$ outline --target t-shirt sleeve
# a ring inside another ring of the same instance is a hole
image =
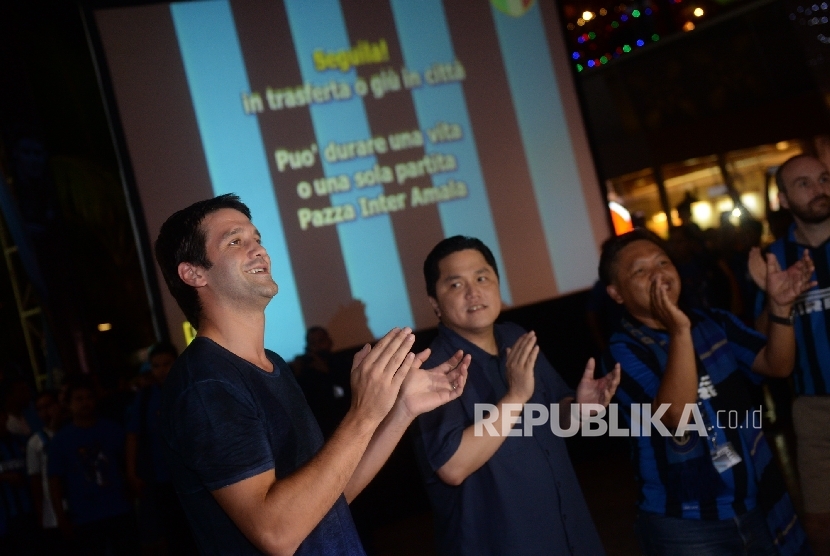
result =
[[[243,390],[220,380],[205,380],[194,384],[180,395],[173,406],[171,414],[171,437],[168,441],[186,467],[194,471],[208,490],[215,490],[238,482],[274,468],[274,458],[268,440],[268,435],[253,399]]]
[[[419,417],[418,422],[425,455],[431,469],[435,472],[444,465],[453,456],[460,446],[463,432],[467,425],[461,399],[459,398]]]
[[[759,352],[763,349],[767,342],[767,338],[760,333],[744,324],[733,314],[723,310],[713,309],[711,314],[722,327],[725,333],[733,354],[742,372],[755,383],[763,382],[764,377],[752,371],[752,366]]]

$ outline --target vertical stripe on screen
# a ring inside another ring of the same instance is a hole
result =
[[[590,277],[595,276],[598,257],[596,246],[564,113],[540,10],[537,2],[528,12],[519,17],[509,16],[491,7],[527,159],[559,292],[564,293],[590,286]]]
[[[265,151],[256,117],[244,115],[240,94],[249,92],[250,87],[229,3],[224,0],[171,4],[171,11],[205,153],[214,194],[236,192],[251,209],[253,220],[261,234],[272,261],[272,273],[279,286],[279,293],[266,308],[266,322],[265,345],[281,353],[287,358],[303,351],[305,326]]]
[[[369,328],[377,338],[394,326],[415,326],[390,217],[386,214],[360,219],[359,197],[375,197],[384,190],[381,185],[356,189],[353,182],[352,191],[331,194],[332,205],[352,203],[359,216],[355,221],[337,225],[342,250],[353,296],[365,304]],[[338,0],[286,0],[285,5],[304,83],[324,85],[332,81],[347,82],[352,89],[356,78],[355,69],[344,72],[338,70],[316,71],[312,57],[313,50],[335,51],[352,48]],[[371,138],[371,133],[362,99],[354,94],[351,99],[311,105],[310,111],[321,155],[330,142],[342,143]],[[331,163],[322,158],[325,176],[347,175],[351,178],[356,172],[371,169],[376,163],[376,156]]]
[[[411,90],[420,127],[424,131],[441,122],[459,124],[465,136],[460,141],[432,144],[426,136],[425,152],[451,154],[457,159],[456,171],[439,174],[433,177],[433,185],[439,186],[454,178],[466,183],[469,197],[438,204],[445,237],[460,234],[477,237],[490,247],[500,267],[504,266],[476,149],[474,136],[460,82],[430,85],[424,80],[423,86]],[[405,64],[408,69],[422,74],[436,63],[452,63],[456,57],[441,0],[390,0]],[[501,281],[502,299],[508,304],[513,303],[506,272]]]

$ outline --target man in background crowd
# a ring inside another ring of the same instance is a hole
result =
[[[797,352],[793,381],[796,398],[793,404],[793,423],[797,439],[798,467],[805,512],[804,525],[816,556],[830,556],[830,309],[830,173],[824,163],[815,157],[803,154],[787,159],[776,172],[780,205],[790,211],[794,220],[787,234],[768,247],[780,267],[786,268],[802,258],[806,250],[815,263],[814,286],[799,297],[790,313],[781,316],[769,311],[766,294],[759,295],[757,329],[766,333],[774,326],[794,326],[797,343]],[[759,251],[754,249],[750,262],[751,274],[761,289],[765,288],[766,265]]]
[[[41,529],[40,536],[41,541],[40,550],[42,554],[55,554],[61,545],[57,520],[50,495],[48,473],[48,448],[55,433],[61,424],[62,410],[57,397],[57,392],[46,390],[37,396],[35,405],[38,416],[44,425],[28,441],[26,454],[27,470],[30,480],[34,507],[38,524]]]
[[[58,524],[66,541],[75,544],[81,553],[91,555],[104,555],[108,553],[131,555],[138,553],[133,512],[127,497],[123,466],[125,435],[120,426],[112,421],[97,416],[96,409],[96,395],[93,385],[88,381],[80,378],[68,386],[67,394],[71,421],[58,430],[49,445],[49,469],[52,506],[56,513]],[[65,497],[69,510],[64,510],[62,501]]]

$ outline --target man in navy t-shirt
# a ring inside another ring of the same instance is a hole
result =
[[[355,356],[352,373],[352,407],[326,443],[293,375],[281,357],[264,348],[264,309],[278,289],[271,275],[271,262],[250,219],[250,210],[234,195],[224,195],[189,206],[171,216],[163,225],[156,243],[156,257],[170,291],[199,334],[177,361],[166,382],[162,399],[161,426],[171,476],[203,554],[364,554],[347,506],[376,474],[414,417],[458,397],[463,390],[469,358],[458,352],[430,372],[420,368],[430,352],[410,353],[414,337],[409,329],[393,329],[372,348],[367,345]]]

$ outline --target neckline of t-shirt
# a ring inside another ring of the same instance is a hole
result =
[[[278,364],[270,355],[271,351],[265,348],[266,355],[273,366],[273,371],[268,371],[249,361],[239,356],[216,342],[210,338],[203,336],[197,336],[193,341],[201,339],[207,341],[235,359],[254,369],[263,375],[277,377],[280,375],[280,369]]]

